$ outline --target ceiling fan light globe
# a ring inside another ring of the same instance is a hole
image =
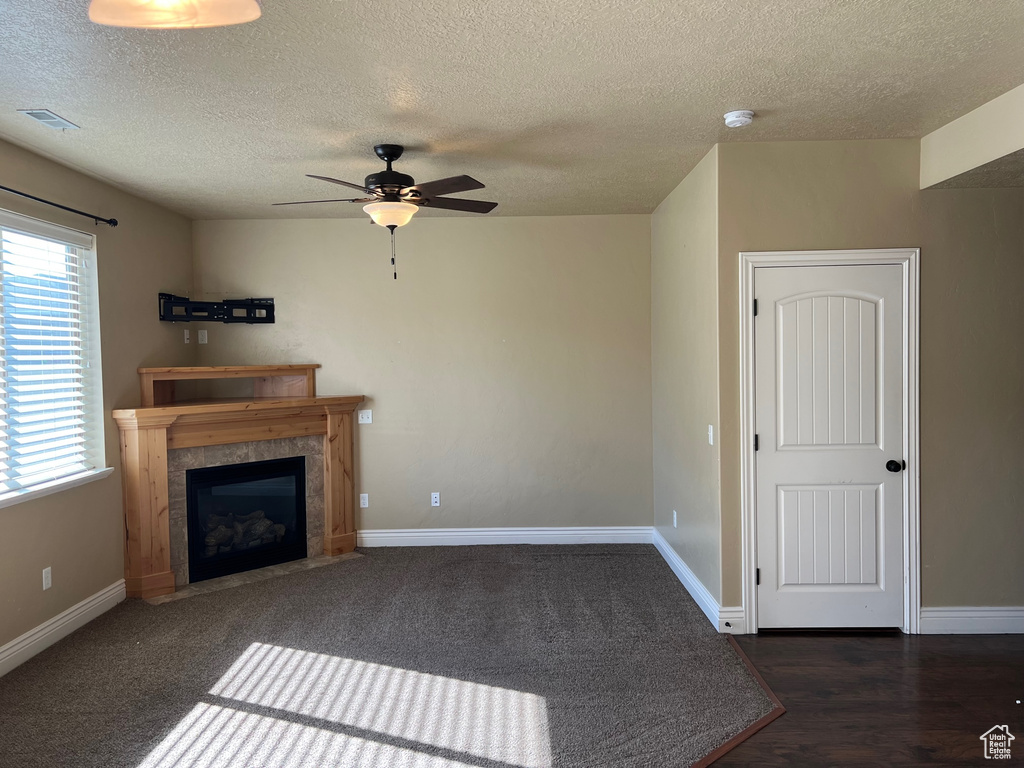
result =
[[[363,210],[370,216],[374,223],[384,227],[393,226],[399,227],[407,224],[418,210],[418,206],[410,203],[385,201],[371,203],[363,206]]]
[[[182,29],[226,26],[250,22],[260,17],[261,11],[259,0],[91,0],[88,13],[90,20],[95,23],[110,26],[152,29]]]

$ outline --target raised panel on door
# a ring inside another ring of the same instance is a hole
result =
[[[851,446],[876,445],[878,430],[878,385],[876,371],[878,353],[877,322],[881,300],[871,297],[813,294],[788,299],[777,304],[777,384],[779,421],[778,444],[779,449],[840,448]]]
[[[778,501],[778,589],[783,590],[806,590],[877,591],[880,587],[878,562],[882,559],[882,547],[879,497],[882,489],[877,485],[856,486],[779,486]]]

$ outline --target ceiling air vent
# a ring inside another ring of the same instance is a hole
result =
[[[22,113],[51,128],[64,130],[71,129],[78,129],[78,126],[48,110],[44,109],[19,109],[18,112]]]

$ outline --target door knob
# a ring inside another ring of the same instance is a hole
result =
[[[906,466],[905,461],[898,461],[893,459],[888,461],[885,466],[888,471],[895,473],[902,471]]]

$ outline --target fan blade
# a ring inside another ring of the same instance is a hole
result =
[[[498,203],[475,200],[470,200],[454,198],[436,197],[417,200],[412,200],[408,201],[424,207],[444,209],[477,213],[488,213],[496,207]]]
[[[456,193],[485,188],[485,185],[469,176],[463,175],[418,184],[402,189],[401,196],[418,193],[419,198],[424,198]]]
[[[307,174],[307,177],[325,181],[358,190],[365,193],[370,193],[370,190],[366,189],[364,186],[344,181],[329,177],[316,175]]]
[[[316,200],[275,203],[271,204],[277,206],[290,205],[308,204],[315,203],[333,203],[346,202],[351,203],[372,202],[378,198],[346,199]]]

